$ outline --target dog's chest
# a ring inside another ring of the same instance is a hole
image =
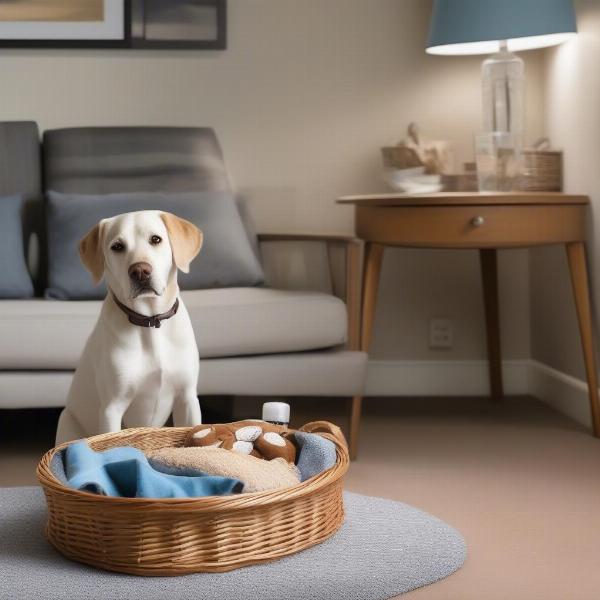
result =
[[[140,339],[139,348],[133,352],[132,363],[132,377],[138,381],[131,381],[132,385],[147,392],[154,390],[167,391],[169,387],[176,388],[186,383],[190,375],[190,369],[192,365],[192,349],[187,345],[182,345],[168,336],[159,336],[159,331],[151,330],[142,332],[149,335]]]
[[[155,354],[147,353],[135,371],[131,374],[130,387],[132,395],[129,407],[124,416],[124,421],[127,426],[159,426],[163,425],[173,410],[173,404],[176,397],[186,385],[188,377],[173,355],[165,352]]]
[[[196,386],[198,370],[197,349],[186,340],[172,335],[166,335],[166,331],[145,329],[139,332],[137,339],[123,348],[116,360],[118,376],[123,385],[125,395],[129,397],[129,407],[124,420],[139,425],[162,425],[172,411],[174,399],[187,388]]]

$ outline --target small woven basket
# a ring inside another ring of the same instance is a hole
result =
[[[51,469],[52,458],[65,444],[52,449],[43,456],[37,468],[37,475],[46,496],[48,517],[45,533],[50,543],[68,558],[104,569],[140,575],[167,576],[201,572],[223,572],[276,559],[310,547],[327,539],[342,525],[344,517],[342,483],[349,461],[345,439],[338,426],[323,421],[306,424],[299,430],[318,433],[336,445],[337,461],[332,468],[296,486],[271,491],[227,496],[167,499],[118,498],[79,491],[65,486],[56,478]],[[87,438],[90,447],[97,451],[125,445],[137,447],[143,451],[182,445],[190,428],[137,428]]]
[[[423,164],[415,150],[404,146],[388,146],[381,148],[383,163],[385,168],[400,169],[408,169],[422,166]]]
[[[523,164],[519,187],[523,191],[562,191],[562,152],[558,151],[532,149],[534,150],[522,150],[522,156]]]

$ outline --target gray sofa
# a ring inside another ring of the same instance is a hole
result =
[[[80,128],[46,131],[41,142],[36,124],[29,122],[0,123],[0,196],[18,193],[26,199],[23,220],[27,256],[38,296],[28,300],[0,300],[0,409],[62,406],[83,345],[97,318],[101,302],[49,300],[42,297],[46,272],[44,191],[51,190],[67,193],[97,194],[142,191],[230,190],[232,186],[215,133],[209,128]],[[182,295],[191,316],[201,356],[201,372],[198,384],[198,395],[291,396],[322,396],[353,397],[352,446],[356,446],[358,414],[366,375],[366,355],[358,350],[358,247],[353,239],[341,236],[255,235],[242,202],[239,211],[262,259],[275,252],[275,269],[269,270],[268,261],[263,261],[269,286],[183,291]],[[291,281],[281,263],[283,245],[311,242],[327,245],[331,281],[330,292],[302,290],[299,281]]]

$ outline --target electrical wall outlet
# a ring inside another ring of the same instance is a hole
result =
[[[431,318],[429,324],[429,347],[433,349],[445,349],[452,348],[453,344],[453,325],[451,320],[447,318]]]

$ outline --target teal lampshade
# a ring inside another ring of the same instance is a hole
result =
[[[577,32],[575,14],[572,0],[434,0],[434,5],[427,47],[427,52],[433,54],[480,54],[497,52],[500,41],[508,41],[508,50],[517,51],[555,45],[564,41]]]

